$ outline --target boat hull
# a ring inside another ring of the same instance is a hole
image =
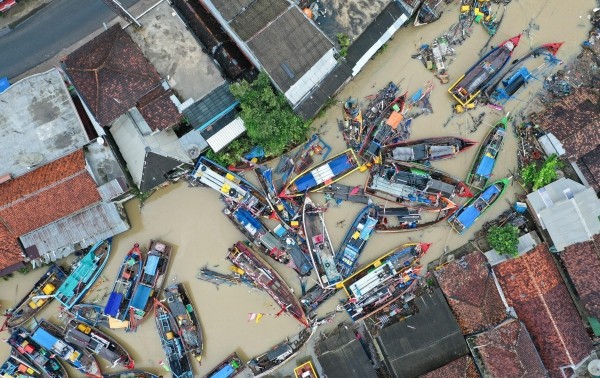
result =
[[[204,378],[212,378],[216,377],[221,378],[232,378],[238,375],[245,367],[245,365],[239,356],[234,352],[227,357],[218,365],[204,376]]]
[[[499,121],[490,130],[481,144],[473,162],[468,176],[466,182],[466,184],[481,191],[486,186],[492,173],[499,154],[503,145],[506,131],[506,127],[509,119],[507,115]]]
[[[183,341],[186,348],[194,357],[199,362],[201,362],[203,350],[203,333],[196,309],[191,302],[191,298],[188,293],[183,283],[169,286],[165,290],[165,303],[174,317],[178,319],[178,323]]]
[[[127,316],[127,312],[132,297],[133,291],[143,267],[143,257],[138,245],[136,242],[132,249],[126,255],[117,275],[117,277],[106,305],[103,312],[107,315],[120,320],[124,320]]]
[[[399,142],[394,144],[387,145],[383,150],[384,159],[388,162],[400,162],[404,163],[409,162],[418,163],[422,164],[426,162],[454,158],[457,154],[465,151],[472,147],[476,142],[465,138],[455,137],[438,137],[434,138],[428,138],[416,140]]]
[[[64,367],[54,355],[53,352],[41,346],[31,339],[29,331],[28,331],[21,327],[17,327],[12,330],[10,338],[8,339],[8,343],[13,347],[13,351],[40,371],[44,378],[67,378],[68,376],[67,372]]]
[[[156,325],[163,349],[167,358],[168,362],[173,378],[193,378],[193,373],[191,365],[186,353],[180,330],[175,319],[166,306],[154,298],[154,303],[155,321]]]
[[[368,242],[377,222],[378,217],[377,212],[378,208],[373,205],[367,205],[358,215],[349,229],[342,242],[339,248],[336,252],[335,259],[337,269],[343,278],[350,276],[354,270],[358,262],[360,255]]]

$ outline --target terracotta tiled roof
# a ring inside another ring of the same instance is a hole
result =
[[[32,172],[0,185],[0,218],[8,228],[15,236],[19,236],[73,213],[83,209],[101,200],[96,184],[85,168],[85,162],[82,150],[73,153],[37,169]]]
[[[581,88],[574,90],[573,94],[554,104],[538,117],[537,122],[542,128],[553,133],[561,142],[567,152],[568,158],[574,161],[585,155],[595,149],[600,143],[600,133],[596,132],[600,129],[600,104],[598,91],[588,88]]]
[[[577,292],[588,313],[592,316],[600,319],[600,235],[595,235],[593,241],[580,243],[566,247],[565,251],[561,256],[565,266],[573,282]]]
[[[450,378],[448,377],[457,378],[479,378],[480,376],[475,365],[471,356],[465,355],[439,368],[421,376],[421,378]]]
[[[588,182],[590,186],[594,188],[596,192],[600,192],[600,146],[597,146],[595,149],[580,158],[577,162],[578,167],[580,168],[584,176]]]
[[[140,99],[137,106],[144,119],[153,131],[163,130],[176,125],[181,120],[182,116],[173,102],[169,97],[174,94],[171,90],[165,91],[161,86],[147,94],[147,95]]]
[[[476,252],[465,256],[459,260],[454,261],[434,273],[464,334],[471,334],[492,328],[506,318],[506,310],[487,264],[487,260],[482,253]]]
[[[476,357],[481,364],[480,367],[484,376],[497,377],[526,378],[531,377],[546,377],[548,376],[536,349],[527,330],[523,324],[516,319],[512,319],[491,330],[477,335],[473,338],[474,352]]]
[[[544,363],[551,377],[562,377],[560,367],[579,363],[589,354],[592,348],[591,341],[583,327],[582,322],[548,250],[546,244],[539,244],[536,248],[522,256],[493,266],[509,305],[515,308],[516,313],[528,329]]]
[[[16,236],[9,232],[0,219],[0,271],[3,271],[8,268],[16,264],[19,264],[23,259],[21,253],[22,253],[22,249],[18,243]]]
[[[141,50],[126,32],[122,30],[120,25],[116,24],[66,57],[63,63],[66,72],[96,118],[102,126],[109,126],[113,121],[133,107],[147,94],[156,89],[164,93],[160,77],[153,66],[146,59]],[[159,127],[166,123],[173,125],[179,120],[180,116],[174,117],[173,109],[167,109],[166,102],[160,102],[163,106],[158,109],[156,103],[152,109],[153,117],[148,121],[149,125],[155,124]],[[160,116],[156,113],[161,109],[166,109],[168,113]]]

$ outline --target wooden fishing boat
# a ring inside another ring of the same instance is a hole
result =
[[[68,310],[81,300],[99,277],[107,262],[110,255],[111,245],[112,239],[109,239],[97,242],[84,257],[75,263],[69,275],[58,289],[54,297]]]
[[[193,378],[193,374],[192,367],[186,353],[185,345],[182,339],[181,332],[174,317],[164,304],[154,298],[154,305],[155,321],[159,336],[161,340],[162,347],[166,356],[171,373],[173,378]]]
[[[270,350],[251,359],[247,364],[255,378],[257,378],[269,375],[295,357],[299,353],[302,348],[310,339],[313,335],[317,327],[313,326],[314,327],[305,328],[300,331],[300,333],[291,338],[287,339],[281,343],[275,346]]]
[[[349,298],[344,307],[352,319],[356,321],[363,319],[377,312],[388,303],[403,295],[417,277],[419,270],[418,261],[428,249],[431,243],[407,243],[395,248],[343,281],[339,285],[346,293]]]
[[[435,137],[409,141],[404,141],[385,146],[383,150],[383,154],[386,160],[397,162],[408,162],[423,163],[431,161],[446,159],[455,157],[459,153],[464,151],[476,144],[476,142],[468,139],[457,137]]]
[[[197,312],[185,287],[182,283],[168,286],[165,290],[165,303],[178,324],[185,347],[199,363],[201,362],[203,350],[203,342],[204,338],[199,318]]]
[[[135,243],[131,250],[127,253],[122,263],[107,303],[103,311],[107,315],[120,320],[127,318],[129,305],[133,294],[133,290],[141,272],[143,267],[143,257],[139,247],[139,243]]]
[[[436,21],[440,18],[444,11],[447,5],[454,0],[425,0],[422,4],[415,18],[414,22],[414,26],[420,26],[432,23]]]
[[[86,350],[73,345],[65,341],[63,333],[61,329],[45,320],[41,320],[36,329],[31,334],[31,339],[39,345],[45,348],[82,373],[90,377],[96,377],[101,378],[102,374],[98,365],[91,353]]]
[[[91,304],[82,303],[75,305],[69,310],[69,314],[73,316],[78,320],[92,326],[97,327],[111,328],[111,322],[114,321],[121,322],[116,319],[112,318],[111,319],[108,315],[104,314],[104,306],[96,304]],[[128,322],[124,322],[125,324],[125,329],[128,324]]]
[[[237,242],[230,250],[226,258],[243,271],[243,274],[248,276],[257,286],[269,294],[281,308],[281,312],[287,312],[295,318],[306,327],[310,326],[309,322],[300,303],[284,280],[280,277],[278,273],[266,263],[248,243],[241,242]]]
[[[128,326],[128,331],[135,331],[151,309],[153,305],[153,299],[157,297],[162,288],[166,275],[171,255],[172,246],[158,240],[151,240],[149,250],[141,276],[135,287],[133,296],[129,307]]]
[[[124,347],[106,333],[75,318],[71,318],[65,326],[63,335],[66,342],[70,344],[78,347],[109,362],[113,367],[120,365],[127,369],[133,369],[135,365],[134,360]]]
[[[428,227],[433,226],[447,220],[459,207],[447,198],[442,198],[442,201],[446,201],[447,205],[443,208],[436,211],[424,211],[403,207],[394,207],[390,208],[379,206],[379,217],[378,222],[375,228],[375,232],[380,233],[393,233],[408,232],[417,230],[421,230]]]
[[[104,374],[103,378],[159,378],[163,377],[147,372],[139,370],[131,370],[127,371],[107,374]]]
[[[67,372],[63,366],[56,357],[54,352],[40,345],[31,339],[30,332],[24,328],[20,327],[14,327],[8,340],[8,344],[12,346],[13,350],[17,357],[27,362],[43,375],[40,375],[45,378],[68,378]]]
[[[282,222],[283,222],[289,227],[293,227],[292,222],[297,221],[300,215],[297,205],[293,198],[287,198],[287,199],[279,197],[273,182],[273,170],[270,168],[262,167],[256,169],[255,173],[262,190],[266,193],[268,202],[272,210]]]
[[[294,374],[295,378],[318,378],[318,376],[314,367],[311,361],[308,361],[294,368]]]
[[[345,278],[351,275],[355,268],[359,258],[369,239],[373,231],[378,220],[378,208],[373,205],[367,205],[358,215],[351,226],[348,230],[335,256],[336,267],[339,273]]]
[[[271,213],[271,209],[263,193],[242,177],[230,171],[216,163],[204,157],[200,157],[199,161],[191,175],[192,180],[197,180],[202,184],[211,188],[217,191],[224,197],[233,201],[246,208],[254,214],[258,216],[269,216]]]
[[[400,203],[408,207],[433,209],[446,208],[453,205],[450,200],[461,188],[461,182],[446,173],[424,165],[402,162],[390,162],[372,168],[365,185],[365,193],[392,203]]]
[[[317,284],[311,287],[300,299],[301,306],[307,314],[313,314],[316,309],[323,303],[333,296],[337,292],[337,288],[326,289]]]
[[[239,356],[234,352],[228,356],[218,365],[206,374],[203,378],[232,378],[237,375],[244,369],[245,365]]]
[[[284,198],[288,197],[301,196],[308,192],[315,192],[345,177],[358,169],[359,163],[353,149],[348,149],[340,154],[309,170],[305,171],[293,179],[279,195]]]
[[[258,247],[261,252],[278,262],[291,267],[303,276],[309,275],[312,269],[312,266],[308,258],[294,241],[287,238],[282,234],[281,236],[269,230],[267,226],[247,210],[242,208],[232,209],[226,208],[222,211],[232,222],[246,237],[251,242]]]
[[[14,308],[9,310],[5,315],[7,318],[4,325],[13,328],[21,325],[30,319],[48,304],[53,299],[53,295],[58,287],[62,285],[67,276],[61,267],[53,263],[48,270],[34,285],[32,289]]]
[[[506,127],[509,120],[509,114],[507,114],[492,127],[481,144],[473,162],[465,184],[480,190],[482,190],[487,184],[492,174],[498,155],[501,150],[506,133]]]
[[[481,92],[488,86],[494,78],[503,68],[507,64],[519,42],[521,35],[518,35],[505,41],[485,55],[451,86],[448,91],[458,103],[464,106],[474,101]]]
[[[40,378],[44,377],[43,372],[35,367],[29,363],[16,352],[11,349],[11,353],[4,363],[0,367],[0,377],[7,378]]]
[[[498,200],[508,187],[510,178],[504,178],[491,184],[487,187],[478,195],[469,199],[466,203],[449,218],[448,222],[455,231],[461,234],[472,226],[482,214],[494,204]]]
[[[308,195],[305,197],[303,211],[303,220],[304,234],[314,269],[315,268],[319,285],[324,288],[331,288],[343,279],[342,275],[338,272],[335,261],[335,251],[332,245],[324,220],[324,210],[315,205]]]
[[[380,152],[381,148],[390,141],[395,139],[401,129],[399,129],[400,122],[402,122],[407,93],[395,98],[381,113],[379,117],[371,126],[364,136],[358,155],[368,161],[379,162]]]

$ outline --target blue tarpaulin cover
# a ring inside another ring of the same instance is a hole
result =
[[[265,152],[263,148],[259,146],[255,146],[250,152],[245,155],[244,154],[244,159],[249,160],[250,160],[254,158],[262,158],[265,156]]]
[[[337,175],[342,173],[352,168],[353,166],[346,155],[342,155],[335,159],[330,162],[329,165],[334,175]]]
[[[145,285],[139,285],[131,302],[130,307],[138,309],[144,309],[148,301],[152,288]]]
[[[494,167],[495,161],[495,159],[487,155],[483,157],[483,158],[476,170],[477,175],[478,175],[489,178],[491,174]]]
[[[350,162],[346,155],[339,156],[328,163],[329,167],[335,176],[336,176],[352,168],[353,166]],[[294,182],[298,191],[303,192],[310,190],[318,185],[318,184],[313,175],[313,169],[311,171],[300,177]],[[333,177],[329,178],[333,180]]]
[[[47,349],[52,349],[53,345],[57,342],[57,338],[49,333],[45,330],[41,328],[38,328],[32,335],[32,339],[37,343]]]
[[[106,305],[104,310],[104,314],[114,317],[116,317],[118,313],[119,308],[123,299],[123,294],[119,293],[112,292]]]
[[[494,184],[485,189],[485,191],[479,196],[482,198],[486,201],[489,202],[493,195],[494,195],[500,192],[500,188]]]
[[[318,185],[317,184],[317,183],[312,174],[312,173],[309,172],[303,176],[299,177],[295,182],[296,187],[299,192],[304,192]]]
[[[149,275],[154,275],[156,272],[157,266],[159,262],[160,258],[159,256],[155,255],[149,255],[144,270],[145,273]]]
[[[209,378],[228,378],[232,376],[234,372],[234,370],[231,365],[228,364],[220,370],[209,376]]]
[[[1,77],[0,80],[0,93],[4,92],[6,90],[10,87],[10,84],[7,77]]]
[[[458,219],[466,229],[470,228],[475,222],[481,213],[481,212],[472,205],[466,208],[465,208],[463,212],[458,216]]]
[[[237,219],[245,226],[246,224],[250,224],[256,228],[257,229],[263,229],[262,223],[252,216],[252,215],[248,210],[240,208],[234,214]]]

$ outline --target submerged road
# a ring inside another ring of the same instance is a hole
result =
[[[101,0],[54,0],[35,14],[7,34],[0,36],[0,77],[6,76],[10,78],[14,78],[56,55],[63,49],[75,43],[96,30],[116,16]],[[127,9],[139,0],[120,0],[121,4]]]

